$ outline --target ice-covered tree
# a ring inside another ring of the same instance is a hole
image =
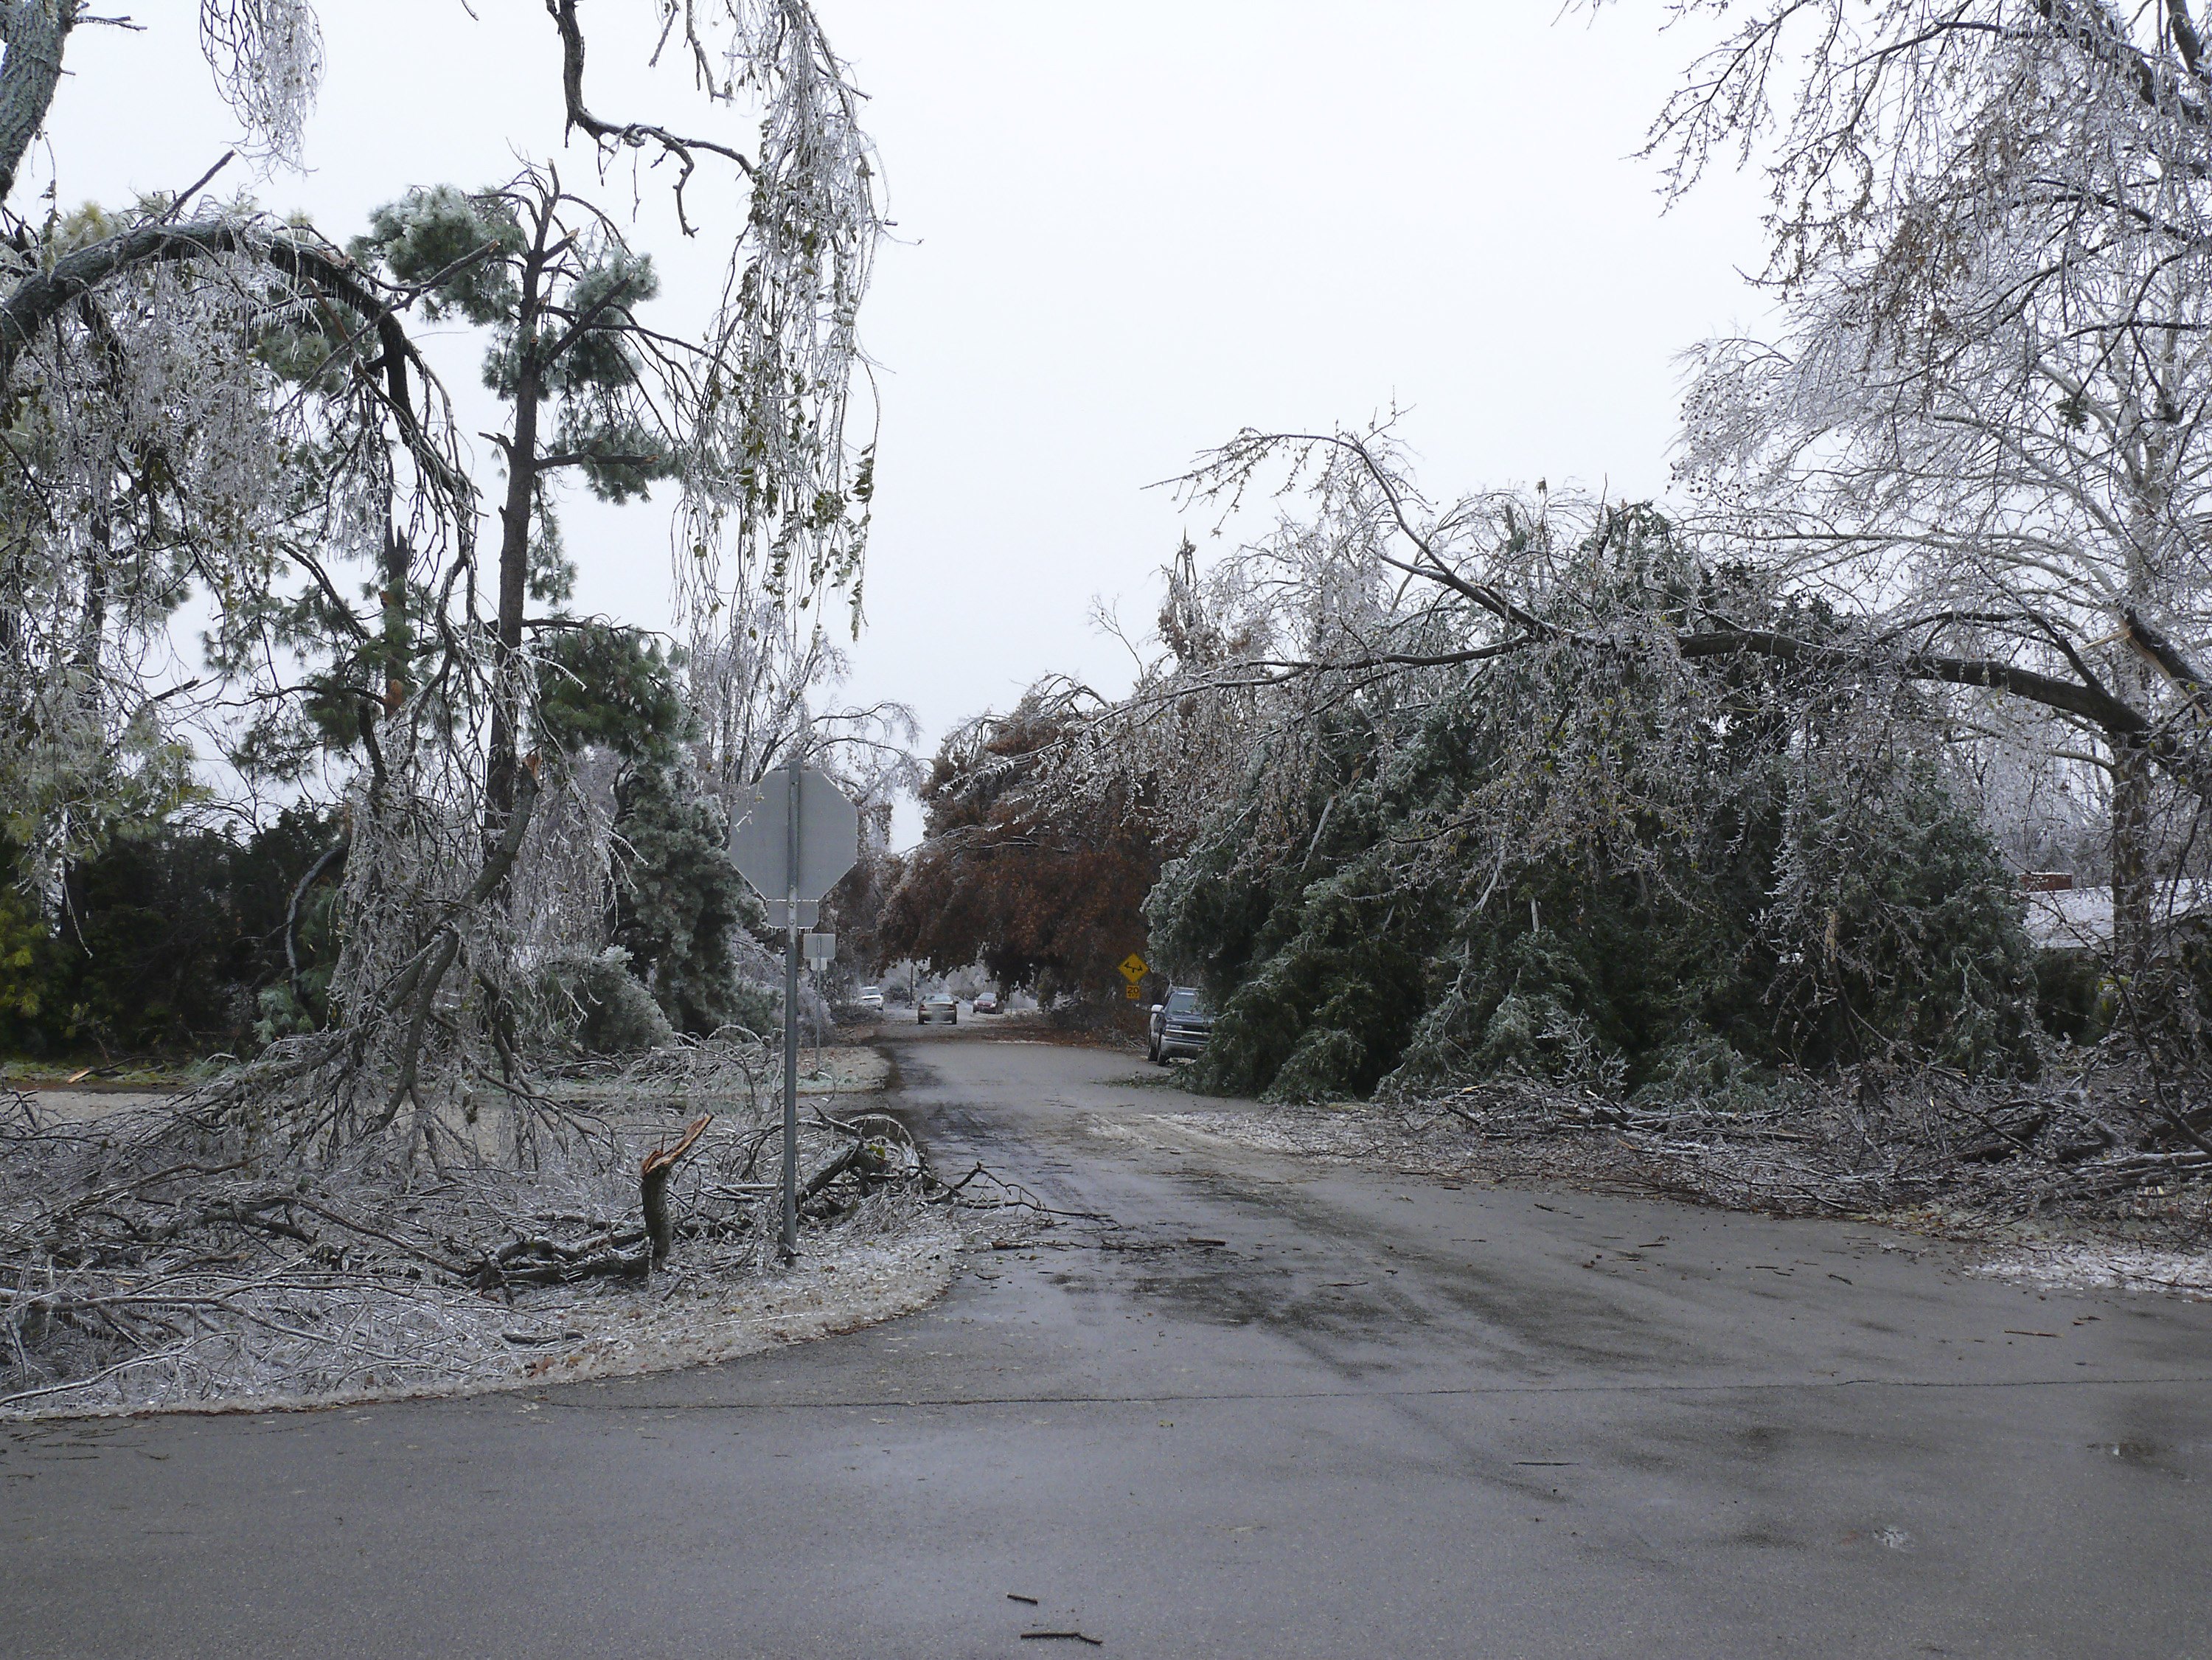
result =
[[[189,783],[171,716],[197,691],[258,712],[287,705],[299,719],[248,719],[233,737],[242,763],[296,775],[313,743],[359,763],[346,813],[344,956],[330,987],[335,1033],[285,1061],[307,1131],[337,1133],[434,1114],[420,1069],[427,1055],[447,1089],[474,1070],[514,1075],[502,989],[520,966],[508,891],[538,798],[566,764],[540,703],[539,646],[562,571],[548,481],[571,471],[616,499],[664,477],[674,486],[678,589],[707,637],[763,599],[796,639],[840,593],[857,603],[872,462],[844,437],[860,304],[879,224],[873,169],[851,83],[804,0],[730,0],[656,14],[694,75],[697,122],[610,114],[589,101],[584,23],[571,0],[546,9],[561,46],[565,127],[599,172],[629,155],[666,161],[684,230],[699,230],[703,188],[733,224],[723,294],[705,317],[645,327],[652,268],[615,217],[544,164],[494,192],[418,192],[379,216],[350,258],[310,232],[197,194],[35,227],[10,221],[0,258],[0,369],[14,400],[0,646],[10,657],[0,783],[16,837],[64,856],[109,818],[155,809]],[[313,9],[301,0],[210,0],[201,15],[209,60],[257,155],[294,161],[323,62]],[[478,495],[451,419],[408,334],[414,316],[459,315],[488,333],[489,384],[509,404],[489,617],[479,609]],[[73,30],[95,21],[73,0],[25,0],[0,11],[0,171],[10,183],[44,119]],[[186,592],[214,600],[211,681],[196,687],[167,629]],[[759,122],[745,142],[713,131],[747,108]]]
[[[1434,502],[1421,493],[1388,432],[1243,435],[1187,480],[1194,502],[1275,509],[1204,571],[1186,557],[1170,569],[1158,656],[1134,689],[1025,757],[1033,816],[1082,824],[1126,802],[1169,862],[1146,905],[1158,964],[1211,984],[1224,1002],[1207,1069],[1218,1085],[1320,1094],[1519,1069],[1600,1085],[1656,1085],[1706,1053],[1740,1067],[1942,1058],[1974,1067],[2019,1062],[2031,1027],[2020,899],[1987,837],[1962,807],[1945,691],[1971,666],[1912,655],[1758,559],[1683,536],[1657,509],[1540,488]]]
[[[2212,77],[2197,15],[2183,0],[2125,9],[2100,0],[1762,0],[1761,4],[1678,7],[1730,20],[1658,120],[1651,143],[1679,192],[1717,158],[1756,159],[1771,185],[1772,254],[1763,277],[1781,310],[1777,339],[1711,341],[1699,352],[1686,414],[1683,471],[1715,526],[1856,616],[1900,654],[1983,660],[1987,694],[1958,701],[1961,721],[2000,742],[2033,741],[2107,780],[2120,960],[2139,969],[2148,950],[2161,772],[2198,811],[2209,777],[2199,750],[2207,705],[2196,667],[2212,630],[2203,533],[2212,477],[2206,423],[2211,392]]]

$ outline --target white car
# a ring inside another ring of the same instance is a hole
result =
[[[882,1011],[884,1006],[884,1000],[880,987],[872,985],[860,988],[855,1000],[858,1005],[864,1008],[877,1012]]]

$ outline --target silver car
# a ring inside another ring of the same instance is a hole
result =
[[[936,1021],[957,1025],[958,1021],[958,1005],[953,998],[945,994],[926,995],[917,1006],[916,1016],[917,1025],[926,1025]]]

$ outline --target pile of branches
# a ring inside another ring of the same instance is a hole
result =
[[[556,1082],[532,1102],[519,1159],[514,1131],[455,1119],[434,1164],[410,1135],[362,1140],[339,1151],[246,1125],[220,1091],[80,1122],[42,1116],[32,1097],[0,1093],[0,1414],[331,1396],[469,1386],[516,1377],[527,1357],[667,1269],[719,1280],[763,1270],[776,1259],[781,1170],[781,1118],[759,1044],[708,1042],[659,1051],[619,1073]],[[945,1191],[903,1128],[885,1115],[810,1112],[801,1121],[801,1219],[812,1229],[896,1231]]]
[[[2158,1224],[2178,1237],[2212,1236],[2212,1079],[2182,1079],[2137,1055],[2092,1051],[2046,1067],[2039,1080],[1998,1085],[1937,1067],[1895,1071],[1864,1067],[1674,1101],[1632,1100],[1510,1076],[1395,1103],[1391,1122],[1397,1138],[1433,1152],[1442,1141],[1486,1163],[1529,1161],[1547,1175],[1569,1175],[1578,1164],[1613,1184],[1776,1214],[1860,1216],[1937,1207],[1990,1218],[2052,1217]]]

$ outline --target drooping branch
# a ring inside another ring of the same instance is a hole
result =
[[[477,879],[450,919],[401,978],[392,1001],[394,1007],[410,1004],[397,1077],[385,1101],[380,1125],[388,1125],[415,1091],[430,1020],[442,985],[459,952],[463,925],[506,885],[520,851],[538,798],[538,769],[527,764],[519,768],[514,808]]]
[[[1986,690],[2095,727],[2114,749],[2154,763],[2187,791],[2212,803],[2212,763],[2203,751],[2212,727],[2210,684],[2173,644],[2130,608],[2116,637],[2150,662],[2182,697],[2179,710],[2161,712],[2111,689],[2058,624],[2037,611],[1923,613],[1900,628],[1893,617],[1844,620],[1841,635],[1816,640],[1781,627],[1744,627],[1700,605],[1683,617],[1644,608],[1633,629],[1600,625],[1543,600],[1510,593],[1505,579],[1537,556],[1528,538],[1543,535],[1520,506],[1498,507],[1499,545],[1473,556],[1453,544],[1486,508],[1468,502],[1431,514],[1395,465],[1388,439],[1378,433],[1267,433],[1248,429],[1179,482],[1188,499],[1239,502],[1270,457],[1290,458],[1294,481],[1316,456],[1320,470],[1311,487],[1370,559],[1404,580],[1417,580],[1460,601],[1503,635],[1414,650],[1393,623],[1371,638],[1338,624],[1331,648],[1298,657],[1247,651],[1209,673],[1173,676],[1133,695],[1127,706],[1181,699],[1193,690],[1243,692],[1309,679],[1366,685],[1402,672],[1478,664],[1541,648],[1568,649],[1595,660],[1662,651],[1689,662],[1741,656],[1764,658],[1841,681],[1872,669],[1903,680]],[[2049,672],[2000,657],[1905,646],[1903,637],[1944,624],[2025,623],[2063,658],[2073,673]],[[1623,510],[1603,508],[1579,557],[1596,557],[1612,535]]]
[[[351,840],[349,830],[320,855],[295,886],[288,906],[283,931],[288,982],[295,1000],[304,1007],[307,1001],[297,949],[301,915],[307,893],[331,868],[343,861],[349,851]]]
[[[1993,690],[2090,721],[2118,738],[2136,738],[2149,733],[2153,723],[2147,715],[2101,688],[2063,679],[1992,659],[1912,652],[1893,660],[1905,678]],[[1870,660],[1867,652],[1809,642],[1770,630],[1727,629],[1680,635],[1676,646],[1686,660],[1746,654],[1778,660],[1836,670],[1863,666]]]
[[[1917,652],[1897,655],[1805,640],[1774,630],[1730,629],[1678,634],[1674,647],[1685,661],[1747,655],[1837,672],[1858,669],[1875,660],[1891,665],[1904,678],[1991,690],[2087,721],[2118,739],[2132,741],[2151,735],[2154,724],[2148,715],[2099,686],[2069,681],[1993,659]],[[1628,649],[1626,643],[1532,619],[1529,630],[1486,646],[1428,654],[1382,651],[1328,660],[1257,658],[1238,659],[1204,684],[1215,690],[1278,684],[1304,674],[1474,666],[1548,642],[1571,642],[1595,650]],[[1166,702],[1189,695],[1190,685],[1179,683],[1150,696]],[[1423,570],[1420,575],[1442,582],[1437,573]]]
[[[245,253],[319,292],[356,314],[377,337],[386,375],[385,401],[413,458],[456,501],[472,493],[467,479],[429,438],[407,395],[404,367],[411,362],[428,382],[429,374],[396,314],[342,257],[307,241],[226,218],[207,218],[175,224],[149,222],[131,228],[64,257],[50,269],[31,274],[0,302],[0,386],[11,376],[16,362],[42,329],[95,289],[134,269]]]

